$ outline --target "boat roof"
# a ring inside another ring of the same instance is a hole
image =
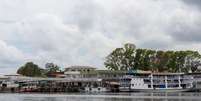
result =
[[[69,67],[65,68],[67,69],[97,69],[95,67],[87,66],[71,66]]]
[[[195,72],[193,73],[186,73],[189,75],[201,75],[201,72]]]
[[[3,79],[7,79],[9,78],[3,75],[0,75],[0,80]]]
[[[150,71],[137,71],[133,72],[130,72],[130,74],[134,74],[145,75],[151,75],[149,74],[156,75],[181,75],[186,73],[181,72],[183,73],[177,73],[163,72],[153,72],[153,73]]]
[[[183,73],[151,73],[154,75],[181,75],[185,73]]]

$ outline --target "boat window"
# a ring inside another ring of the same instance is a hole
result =
[[[131,85],[134,87],[134,84]]]

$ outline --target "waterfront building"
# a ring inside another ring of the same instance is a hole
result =
[[[70,78],[68,77],[73,78],[94,78],[109,79],[118,79],[127,73],[127,71],[123,71],[117,70],[119,71],[105,70],[97,70],[97,68],[88,66],[71,66],[67,68],[66,68],[64,72],[64,73],[66,76],[66,78]]]
[[[80,86],[81,85],[83,86],[85,91],[116,91],[117,88],[118,90],[119,84],[119,78],[126,74],[126,71],[119,71],[103,70],[98,70],[94,67],[86,66],[72,66],[67,68],[66,68],[64,73],[66,76],[66,78],[77,78],[90,79],[94,79],[97,81],[95,82],[80,82]]]
[[[66,76],[66,78],[81,78],[84,76],[80,73],[84,72],[88,73],[89,72],[95,71],[96,69],[96,68],[88,66],[71,66],[66,68],[65,69],[64,73]]]
[[[115,91],[119,91],[119,80],[121,79],[118,79],[122,77],[128,72],[124,71],[119,71],[103,70],[93,70],[95,71],[85,72],[81,72],[83,78],[97,78],[95,79],[101,80],[101,84],[98,85],[98,89],[98,91]],[[95,89],[97,88],[97,87],[95,87],[91,86]],[[92,92],[93,90],[93,89],[91,90]],[[100,89],[105,89],[103,90]],[[96,90],[93,91],[97,91],[97,90]]]
[[[150,71],[142,71],[138,70],[134,71],[121,71],[103,70],[99,70],[94,67],[86,66],[71,66],[66,68],[64,72],[57,72],[53,73],[47,77],[25,77],[17,74],[11,75],[7,75],[1,78],[0,77],[0,83],[7,86],[8,87],[12,84],[19,84],[14,87],[13,85],[12,88],[19,88],[20,93],[21,92],[30,92],[34,91],[43,92],[69,92],[80,91],[93,92],[116,91],[187,91],[193,87],[193,82],[196,82],[198,87],[201,80],[201,78],[200,74],[196,74],[172,73],[153,73]]]

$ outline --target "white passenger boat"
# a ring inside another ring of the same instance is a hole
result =
[[[20,85],[13,81],[3,81],[0,86],[0,87],[11,88],[18,88],[19,86]]]
[[[187,75],[186,75],[183,73],[135,73],[135,74],[124,77],[120,80],[120,88],[119,86],[120,91],[135,91],[152,92],[177,92],[188,91],[192,89],[193,87],[193,76]]]

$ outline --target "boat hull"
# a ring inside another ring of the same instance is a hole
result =
[[[119,87],[119,91],[122,92],[131,92],[131,90],[132,92],[131,87]]]
[[[108,88],[104,87],[85,87],[85,89],[81,91],[90,92],[109,92],[110,90]]]
[[[190,88],[188,89],[133,89],[130,91],[137,92],[185,92],[193,90]]]

